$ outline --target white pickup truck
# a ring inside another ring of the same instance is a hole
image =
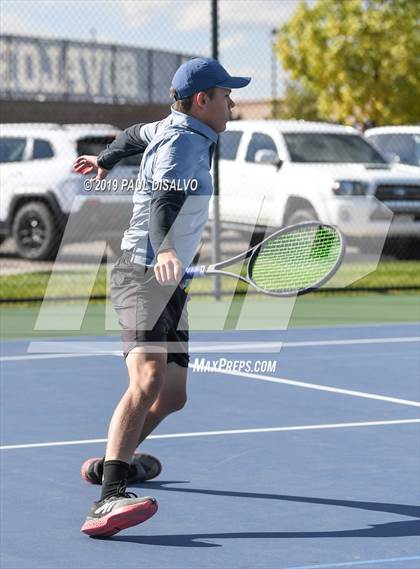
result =
[[[340,226],[350,242],[361,244],[379,236],[388,234],[387,246],[404,258],[417,257],[420,253],[420,181],[418,168],[388,162],[377,149],[352,128],[333,124],[301,121],[270,121],[232,121],[221,136],[220,147],[220,210],[222,226],[229,228],[248,230],[254,227],[279,227],[312,219],[316,219]]]

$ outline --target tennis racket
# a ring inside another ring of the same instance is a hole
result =
[[[336,227],[318,222],[310,221],[286,227],[277,231],[249,250],[227,260],[211,265],[191,266],[186,269],[185,274],[187,278],[216,275],[229,276],[253,286],[258,291],[269,295],[283,297],[300,295],[319,288],[329,280],[336,273],[342,262],[345,251],[345,244],[344,237]],[[246,276],[222,270],[227,267],[249,257]]]

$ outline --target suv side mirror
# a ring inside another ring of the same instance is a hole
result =
[[[276,166],[277,169],[280,169],[283,163],[283,161],[279,158],[277,154],[274,150],[266,149],[260,149],[255,154],[255,163],[264,164],[270,164]]]

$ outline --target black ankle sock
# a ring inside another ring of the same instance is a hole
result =
[[[129,468],[129,464],[119,460],[112,460],[108,461],[104,461],[103,473],[102,491],[100,501],[111,496],[118,495],[120,487],[125,485]]]
[[[98,464],[97,468],[96,466],[96,471],[99,477],[102,479],[103,475],[103,468],[105,460],[105,457],[103,457]],[[129,474],[131,470],[132,472],[132,465],[130,462],[129,469]]]

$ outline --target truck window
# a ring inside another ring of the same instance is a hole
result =
[[[297,133],[284,133],[284,137],[292,162],[305,163],[351,163],[374,164],[387,164],[385,160],[372,145],[359,135],[351,134],[311,132],[299,132]]]
[[[252,136],[248,146],[246,157],[246,162],[255,162],[255,155],[258,150],[272,150],[277,153],[277,149],[275,144],[272,138],[268,135],[261,133],[254,133]]]

